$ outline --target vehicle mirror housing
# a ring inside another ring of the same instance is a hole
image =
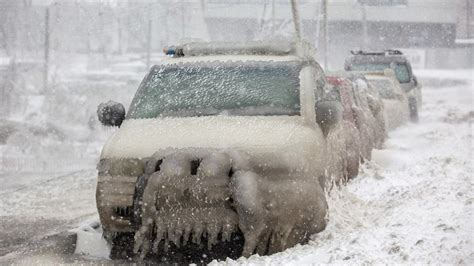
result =
[[[316,120],[325,135],[328,133],[330,128],[338,123],[342,120],[342,106],[340,102],[331,100],[329,101],[321,101],[317,103],[315,107],[316,111]]]
[[[413,76],[412,79],[413,83],[415,87],[418,86],[418,82],[416,76]]]
[[[112,101],[108,101],[107,103],[103,103],[99,104],[97,111],[98,118],[101,123],[105,126],[116,126],[120,127],[122,123],[125,118],[125,110],[124,106],[120,103]]]

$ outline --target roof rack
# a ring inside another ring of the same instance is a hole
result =
[[[352,50],[350,51],[352,55],[378,55],[382,56],[391,55],[403,55],[403,54],[400,50],[390,49],[386,49],[388,50],[380,51],[368,51],[356,50]]]
[[[399,50],[393,49],[389,49],[384,51],[386,52],[384,53],[387,53],[391,55],[403,55],[403,53]]]
[[[240,42],[236,43],[226,42],[214,42],[204,43],[197,42],[189,43],[179,46],[164,47],[163,52],[167,55],[171,55],[175,57],[188,56],[217,55],[260,55],[288,55],[295,51],[295,44],[291,42],[273,42],[254,41],[250,42]]]

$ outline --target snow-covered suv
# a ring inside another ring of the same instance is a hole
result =
[[[386,125],[387,130],[392,130],[402,125],[408,121],[410,116],[409,102],[406,94],[401,87],[395,76],[392,71],[392,74],[385,75],[371,74],[367,74],[366,77],[368,81],[373,87],[377,89],[379,93],[383,100],[384,110],[384,114]]]
[[[326,86],[325,76],[308,45],[300,43],[286,43],[272,44],[257,42],[248,44],[196,43],[169,49],[175,56],[155,65],[142,82],[125,117],[123,105],[110,103],[99,106],[99,119],[106,125],[121,126],[104,146],[98,167],[97,204],[102,225],[106,235],[127,232],[135,232],[135,252],[145,256],[153,244],[155,252],[165,252],[185,246],[206,245],[211,250],[217,242],[232,241],[239,238],[244,240],[242,255],[248,256],[255,252],[262,254],[274,253],[308,240],[309,236],[324,229],[326,225],[327,205],[323,187],[333,179],[327,177],[342,177],[336,170],[340,163],[334,149],[343,144],[342,140],[332,136],[340,135],[342,115],[340,101],[322,101]]]
[[[413,72],[409,60],[405,57],[401,51],[397,50],[385,50],[387,51],[379,52],[351,51],[352,55],[346,58],[345,65],[345,71],[355,71],[382,72],[386,69],[392,69],[395,73],[395,75],[401,87],[407,94],[410,107],[410,119],[415,122],[418,121],[418,113],[421,109],[422,99],[421,86]]]

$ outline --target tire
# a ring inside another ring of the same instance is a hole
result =
[[[142,218],[142,203],[144,191],[147,185],[149,177],[155,172],[160,170],[160,166],[162,161],[163,160],[151,159],[145,163],[145,173],[138,177],[135,186],[133,200],[133,213],[131,221],[132,227],[136,230],[140,229]]]
[[[358,176],[359,172],[360,162],[360,160],[357,160],[357,162],[354,161],[352,164],[348,164],[347,168],[348,180],[354,179],[354,178]]]
[[[142,209],[142,203],[144,191],[145,189],[150,175],[144,174],[140,176],[139,176],[136,182],[133,200],[133,207],[132,226],[135,230],[139,229],[141,225]]]
[[[409,99],[410,118],[411,121],[416,123],[417,122],[419,121],[418,110],[417,103],[416,99],[412,98]]]
[[[135,255],[132,249],[134,240],[133,239],[134,234],[127,232],[117,232],[113,233],[104,231],[103,236],[109,244],[111,246],[110,257],[112,259],[128,260],[133,258]]]

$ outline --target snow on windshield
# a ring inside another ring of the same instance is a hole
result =
[[[410,82],[410,74],[408,68],[406,64],[392,63],[379,63],[371,62],[369,63],[355,63],[351,65],[351,70],[358,71],[383,71],[386,69],[393,69],[397,78],[400,83],[405,83]]]
[[[131,105],[128,115],[128,119],[147,118],[152,118],[160,116],[194,116],[213,115],[225,113],[231,115],[298,115],[300,110],[299,93],[299,73],[302,66],[295,62],[258,62],[240,62],[184,64],[178,64],[162,66],[155,66],[137,92]]]

